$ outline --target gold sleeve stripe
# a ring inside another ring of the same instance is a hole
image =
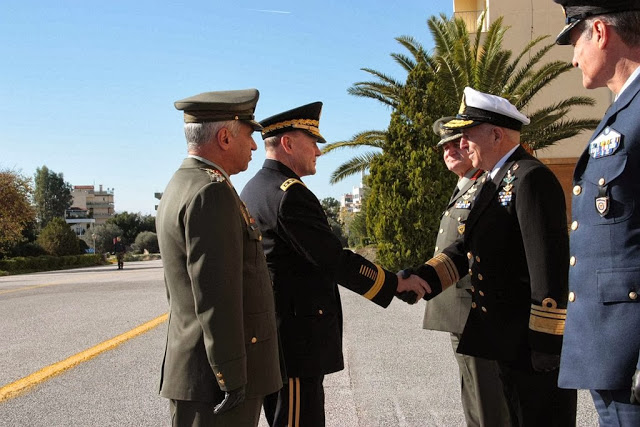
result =
[[[444,290],[461,279],[453,261],[453,260],[443,253],[441,253],[426,262],[426,264],[434,268],[441,283],[442,290]]]
[[[369,267],[365,265],[361,265],[360,272],[360,274],[368,278],[373,281],[375,281],[376,277],[376,271]]]
[[[531,305],[531,311],[529,324],[529,328],[534,331],[555,335],[563,335],[564,331],[566,315],[566,309],[562,309],[554,308],[558,305],[551,299],[552,305],[546,300],[544,301],[542,306],[534,304]],[[552,307],[546,306],[548,303]]]
[[[374,281],[373,285],[363,296],[368,299],[371,300],[377,295],[382,288],[385,278],[385,274],[383,270],[380,266],[376,265],[377,271]]]
[[[289,178],[280,186],[281,190],[286,191],[287,191],[288,188],[295,184],[301,184],[304,186],[305,184],[301,181],[297,179],[293,178]]]

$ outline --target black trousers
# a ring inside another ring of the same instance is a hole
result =
[[[557,386],[558,375],[559,369],[549,372],[536,372],[532,370],[515,369],[498,361],[501,378],[511,417],[511,422],[514,427],[571,427],[576,426],[577,390],[562,389]]]
[[[263,405],[266,419],[270,427],[325,427],[323,376],[317,377],[303,377],[289,378],[280,391],[266,396]]]

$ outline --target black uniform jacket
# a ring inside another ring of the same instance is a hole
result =
[[[397,276],[370,262],[349,250],[343,249],[339,240],[333,233],[328,223],[326,215],[319,201],[294,172],[278,161],[267,159],[262,168],[244,187],[241,196],[262,231],[264,249],[275,290],[276,308],[287,373],[288,377],[313,376],[323,375],[343,369],[342,340],[342,310],[336,282],[384,307],[391,302],[397,287]]]
[[[271,283],[260,241],[260,234],[231,184],[220,172],[211,166],[193,158],[187,158],[172,178],[162,196],[156,221],[170,311],[160,390],[162,396],[170,399],[209,402],[221,402],[225,392],[246,385],[247,397],[263,396],[281,389],[275,307]]]
[[[530,349],[555,355],[560,353],[565,320],[568,289],[568,232],[563,191],[557,179],[549,169],[519,146],[499,170],[493,179],[485,182],[469,214],[462,237],[417,270],[438,291],[451,285],[467,274],[471,275],[472,307],[458,349],[460,353],[506,362],[525,369],[530,368]]]

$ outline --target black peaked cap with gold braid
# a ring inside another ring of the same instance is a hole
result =
[[[203,93],[174,102],[175,109],[184,111],[184,119],[185,123],[197,123],[239,120],[247,123],[255,130],[262,130],[262,126],[255,120],[254,113],[259,96],[258,89],[246,89],[244,90],[236,90],[209,92]]]
[[[325,143],[326,141],[319,131],[319,123],[323,102],[314,102],[271,116],[259,122],[263,126],[262,135],[263,139],[289,131],[298,129],[306,132],[312,136],[318,138],[318,142]]]

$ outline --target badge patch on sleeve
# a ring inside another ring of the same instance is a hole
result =
[[[611,155],[615,153],[620,146],[622,135],[618,132],[608,126],[590,143],[589,152],[591,157],[595,159]]]

